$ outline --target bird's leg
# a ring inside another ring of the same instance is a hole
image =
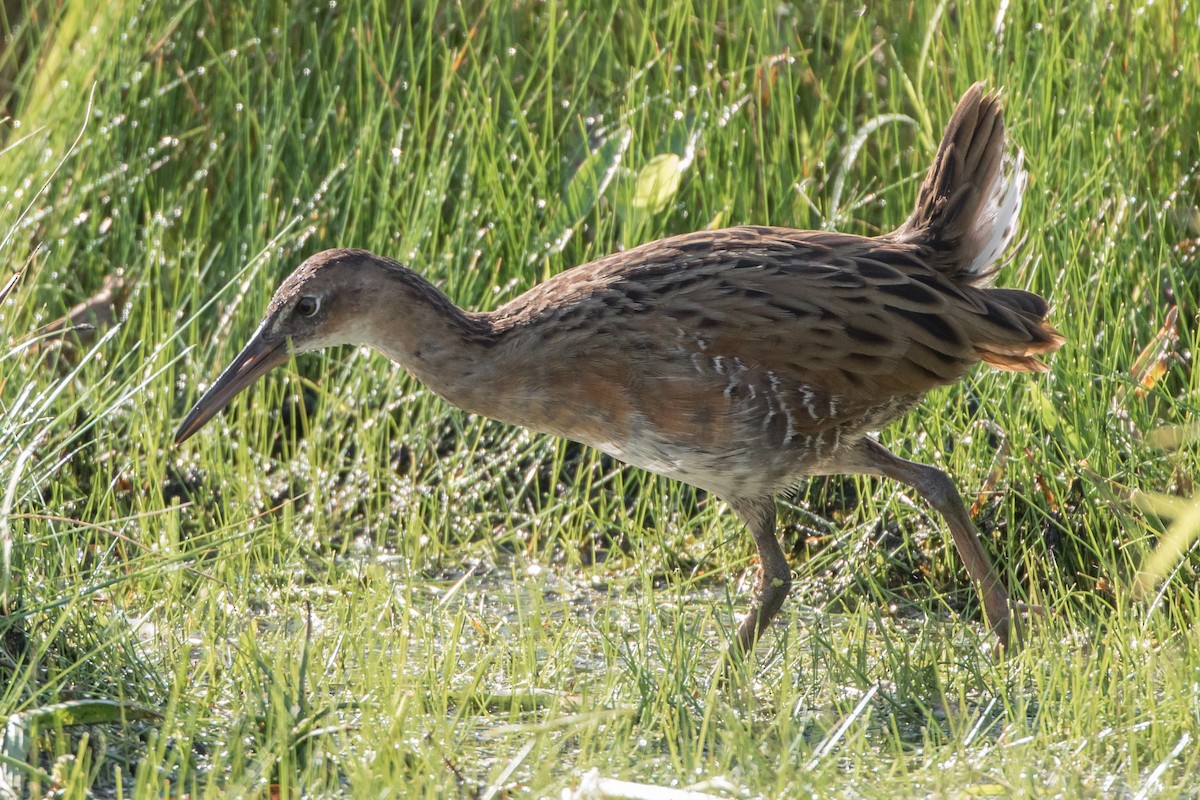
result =
[[[1007,648],[1015,633],[1019,637],[1019,620],[1013,615],[1008,593],[984,548],[955,486],[947,474],[934,467],[901,459],[873,439],[862,439],[854,452],[836,463],[837,471],[854,472],[889,478],[910,486],[941,514],[950,529],[955,546],[972,580],[981,592],[986,619],[995,632],[1002,647]]]
[[[752,651],[757,640],[780,609],[791,587],[791,570],[776,535],[776,511],[773,497],[748,499],[742,498],[726,500],[749,529],[757,547],[760,562],[754,596],[748,611],[739,624],[736,640],[729,645],[725,662],[727,668]]]

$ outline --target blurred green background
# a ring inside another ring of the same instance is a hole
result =
[[[1179,796],[1197,791],[1197,650],[1193,416],[1197,279],[1200,28],[1191,4],[941,3],[874,4],[210,2],[5,2],[0,33],[0,252],[15,283],[0,310],[7,339],[0,373],[0,791],[61,796],[560,796],[588,774],[676,787],[699,783],[718,796]],[[1022,214],[1024,237],[998,281],[1045,294],[1068,342],[1045,377],[977,372],[882,434],[897,452],[951,472],[1016,595],[1051,608],[1023,652],[998,663],[943,526],[899,486],[860,479],[817,480],[782,501],[782,533],[798,575],[793,598],[732,691],[706,679],[753,580],[752,545],[734,516],[699,492],[625,468],[586,449],[470,417],[446,406],[377,354],[348,350],[303,359],[263,381],[182,449],[170,446],[177,421],[253,330],[276,284],[307,255],[333,245],[369,248],[409,263],[466,308],[493,308],[553,273],[666,234],[745,222],[878,234],[904,220],[956,98],[975,80],[1002,90],[1010,131],[1032,175]],[[1139,594],[1133,580],[1173,518],[1178,556]]]

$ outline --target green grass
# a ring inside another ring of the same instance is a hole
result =
[[[723,796],[1178,796],[1200,792],[1199,557],[1190,552],[1150,598],[1131,587],[1168,521],[1139,510],[1132,492],[1193,496],[1198,448],[1160,451],[1145,437],[1159,426],[1194,424],[1200,388],[1189,355],[1196,350],[1200,46],[1194,11],[1165,2],[1085,8],[1071,3],[995,3],[833,4],[483,4],[221,3],[175,3],[7,3],[3,12],[0,245],[7,272],[26,271],[0,312],[9,343],[0,363],[0,695],[0,778],[63,797],[339,795],[426,797],[558,796],[594,769],[605,777],[677,787],[710,780],[705,791]],[[782,616],[729,692],[707,680],[754,575],[750,539],[721,504],[582,449],[468,416],[446,406],[378,355],[350,350],[304,359],[262,382],[182,449],[170,445],[179,418],[250,334],[275,286],[306,255],[328,246],[362,246],[408,261],[464,306],[490,309],[547,276],[624,246],[709,225],[765,223],[875,234],[903,220],[957,96],[976,79],[1004,89],[1008,123],[1033,175],[1021,217],[1026,238],[999,280],[1046,294],[1068,342],[1045,377],[977,372],[882,434],[901,454],[948,469],[971,502],[999,469],[975,516],[1016,594],[1053,609],[1017,656],[993,661],[977,603],[940,522],[893,483],[819,480],[783,502],[783,528],[799,584]],[[117,274],[126,280],[119,324],[84,349],[17,346]],[[1179,338],[1157,384],[1137,395],[1130,369],[1177,304]],[[853,161],[846,149],[873,119],[899,113],[865,138]]]

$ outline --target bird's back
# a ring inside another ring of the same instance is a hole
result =
[[[1036,370],[1042,365],[1033,355],[1057,347],[1057,334],[1043,322],[1047,306],[1038,296],[1018,290],[982,288],[950,278],[923,263],[918,245],[843,234],[744,226],[671,237],[566,271],[489,315],[519,351],[528,352],[519,340],[537,340],[545,358],[520,370],[532,419],[515,421],[591,444],[631,463],[726,494],[740,491],[746,479],[784,485],[836,456],[837,451],[902,414],[930,389],[956,381],[980,359],[1009,369]]]

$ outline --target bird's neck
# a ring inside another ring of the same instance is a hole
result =
[[[433,285],[415,273],[406,270],[393,276],[392,281],[370,302],[371,318],[362,335],[363,341],[404,367],[429,388],[454,405],[472,412],[494,416],[491,406],[498,370],[494,354],[499,340],[487,314],[464,311]]]

